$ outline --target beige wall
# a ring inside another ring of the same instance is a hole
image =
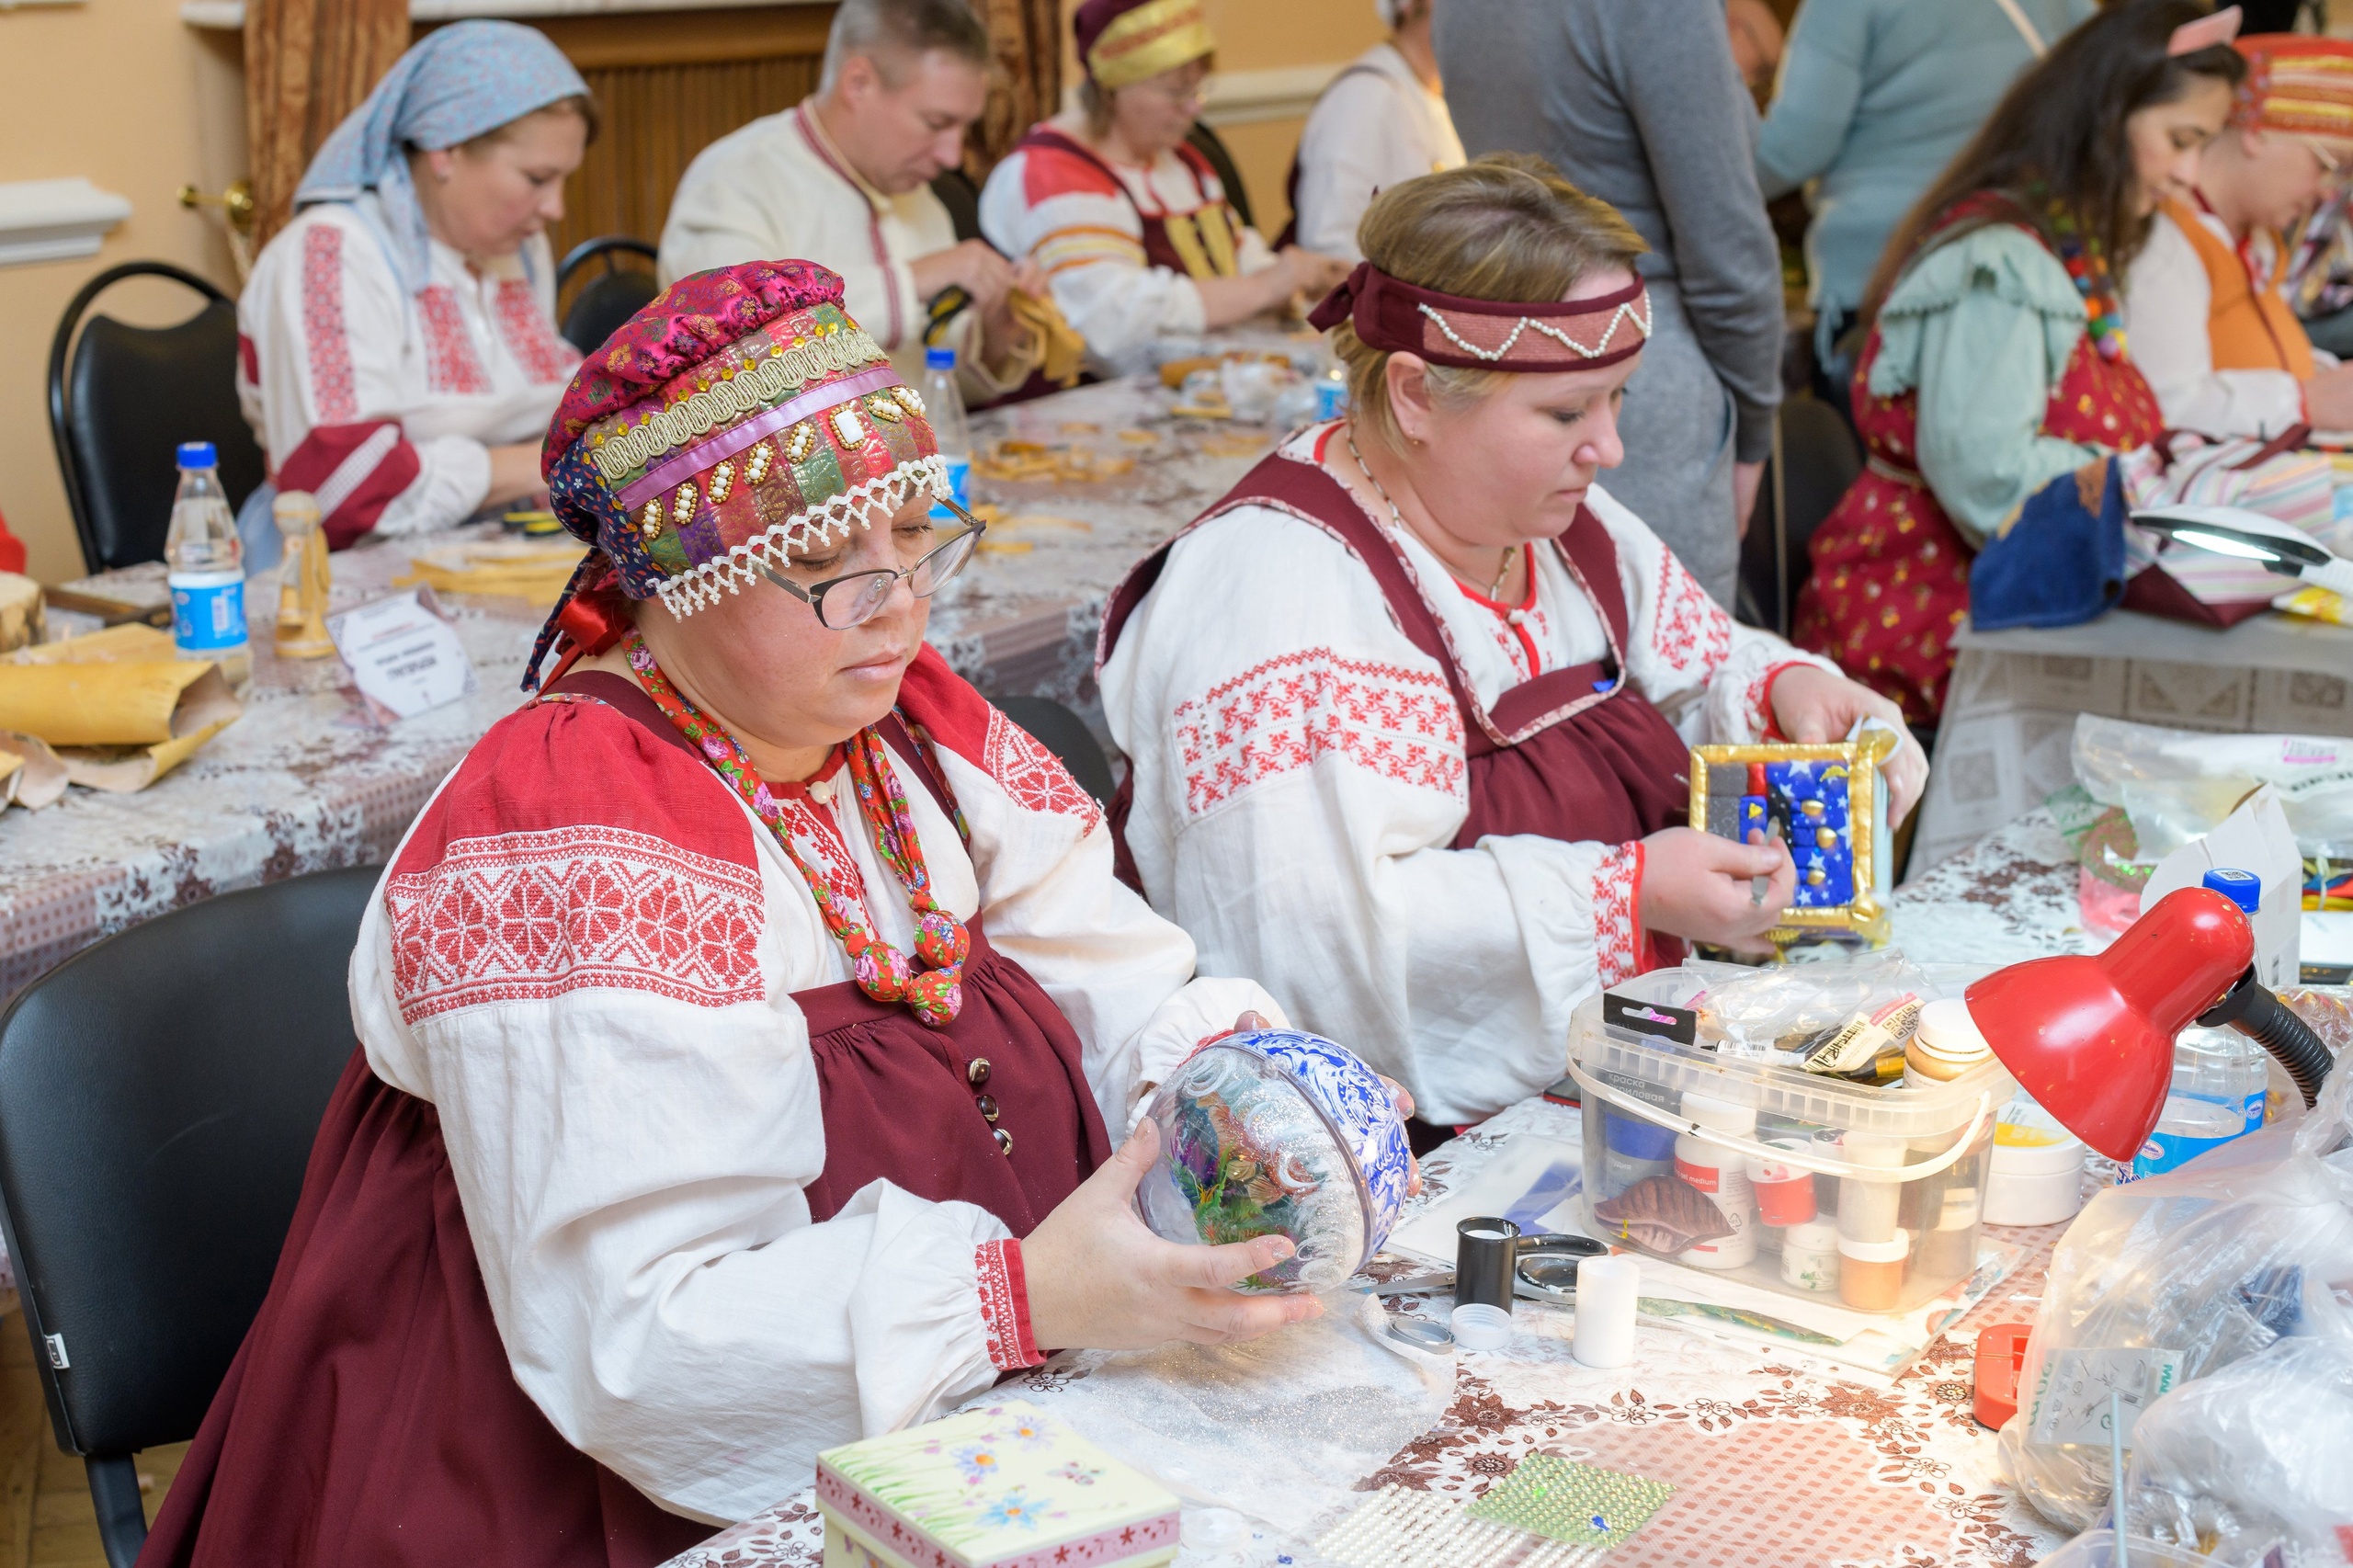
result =
[[[217,214],[181,210],[175,192],[187,182],[214,192],[246,172],[239,35],[189,28],[178,19],[177,0],[86,0],[77,5],[0,10],[0,182],[81,176],[131,199],[133,214],[108,236],[97,256],[0,269],[0,314],[11,347],[0,359],[0,513],[28,547],[32,574],[53,584],[83,572],[49,437],[44,382],[48,345],[63,309],[87,278],[125,259],[173,260],[234,291],[234,269]],[[1370,0],[1207,0],[1223,69],[1240,71],[1347,61],[1381,36]],[[1223,133],[1236,158],[1269,238],[1286,221],[1282,190],[1302,121],[1293,119],[1228,127]],[[165,284],[131,284],[108,294],[104,309],[123,320],[159,325],[187,315],[189,296]]]
[[[217,217],[184,210],[174,197],[184,182],[218,192],[245,164],[237,34],[198,31],[180,23],[175,0],[84,0],[83,4],[0,11],[0,182],[81,176],[131,201],[131,216],[108,234],[97,256],[0,269],[0,322],[6,324],[7,351],[0,356],[0,511],[28,549],[30,573],[51,583],[83,572],[46,423],[45,381],[48,347],[62,311],[82,284],[105,267],[141,257],[173,261],[234,292],[234,270]],[[109,292],[102,308],[122,320],[162,325],[189,314],[193,298],[174,285],[137,283]]]

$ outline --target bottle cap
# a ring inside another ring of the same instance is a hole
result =
[[[1892,1238],[1881,1241],[1864,1241],[1840,1234],[1837,1244],[1841,1256],[1858,1262],[1890,1263],[1900,1262],[1909,1255],[1911,1248],[1910,1233],[1899,1228]]]
[[[179,444],[176,449],[176,466],[182,471],[218,467],[216,446],[210,441],[191,441]]]
[[[925,361],[926,369],[937,371],[953,371],[957,363],[956,350],[951,347],[931,347],[926,348]]]
[[[1927,1002],[1922,1008],[1914,1038],[1925,1054],[1946,1062],[1975,1062],[1990,1054],[1990,1048],[1970,1015],[1965,1002],[1959,998],[1942,998]]]
[[[2257,913],[2261,901],[2261,881],[2255,874],[2240,869],[2217,867],[2209,870],[2202,877],[2202,887],[2222,893],[2250,916]]]

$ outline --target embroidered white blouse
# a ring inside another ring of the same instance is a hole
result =
[[[1251,505],[1182,535],[1098,675],[1111,733],[1131,760],[1133,800],[1126,837],[1151,903],[1193,934],[1204,974],[1256,974],[1300,1024],[1346,1044],[1410,1089],[1425,1119],[1460,1125],[1541,1090],[1563,1075],[1568,1016],[1583,998],[1637,971],[1645,944],[1636,918],[1641,846],[1510,835],[1450,848],[1470,810],[1462,724],[1441,669],[1399,629],[1372,574],[1328,532],[1287,512]],[[1792,663],[1835,667],[1731,619],[1638,518],[1596,485],[1586,504],[1615,540],[1630,616],[1627,676],[1692,744],[1757,738],[1772,675]],[[1515,621],[1466,592],[1409,534],[1401,539],[1424,597],[1449,633],[1466,685],[1482,706],[1542,671],[1599,660],[1608,649],[1605,627],[1552,551],[1539,551],[1534,601]],[[1318,460],[1336,427],[1326,424],[1294,435],[1283,451]]]
[[[927,303],[917,291],[910,263],[958,244],[949,212],[927,186],[892,196],[866,184],[826,133],[812,101],[753,121],[706,147],[689,165],[674,197],[661,239],[659,274],[665,285],[693,272],[759,259],[801,258],[817,262],[844,278],[846,311],[890,353],[903,381],[921,384]],[[960,388],[971,402],[988,402],[1017,388],[1034,364],[1018,357],[994,375],[980,360],[979,313],[967,309],[949,324],[941,345],[958,349]]]
[[[1466,155],[1441,94],[1425,85],[1392,43],[1383,42],[1367,51],[1327,86],[1312,109],[1302,131],[1297,155],[1297,241],[1302,247],[1354,262],[1362,258],[1356,238],[1359,222],[1374,195],[1406,179],[1462,165]]]
[[[339,548],[369,532],[411,533],[454,525],[473,514],[489,492],[491,447],[541,439],[581,356],[555,330],[553,263],[543,234],[476,275],[461,254],[435,239],[427,284],[412,296],[402,289],[381,243],[372,192],[351,203],[324,203],[305,210],[262,250],[239,301],[239,395],[278,487],[315,493],[330,540]]]
[[[983,234],[1008,256],[1035,256],[1050,277],[1056,303],[1084,338],[1099,369],[1119,376],[1151,369],[1153,342],[1160,336],[1199,334],[1207,326],[1201,299],[1190,275],[1146,262],[1142,213],[1188,221],[1226,200],[1221,181],[1198,154],[1165,152],[1148,167],[1104,161],[1120,182],[1115,189],[1099,168],[1060,149],[1024,144],[995,166],[981,193],[980,216]],[[1248,276],[1274,264],[1276,257],[1256,230],[1242,225],[1233,244],[1235,272]]]
[[[813,1223],[804,1190],[826,1165],[826,1138],[807,1023],[792,994],[851,978],[798,869],[717,774],[611,707],[573,699],[527,707],[496,726],[445,784],[405,839],[365,917],[349,979],[357,1029],[376,1074],[435,1106],[490,1301],[517,1380],[566,1439],[672,1510],[711,1520],[739,1520],[809,1484],[820,1449],[923,1421],[1035,1355],[1016,1341],[999,1221],[970,1203],[922,1201],[885,1180],[870,1183],[829,1220]],[[1050,756],[926,652],[902,705],[927,732],[972,835],[970,848],[920,782],[903,779],[938,899],[1037,979],[1081,1039],[1086,1073],[1116,1140],[1143,1086],[1248,1008],[1280,1015],[1253,983],[1194,979],[1193,943],[1114,880],[1104,815]],[[795,841],[862,899],[873,929],[904,950],[913,947],[911,913],[837,770],[823,801],[785,790]]]

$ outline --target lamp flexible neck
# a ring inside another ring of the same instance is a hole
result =
[[[2334,1062],[2328,1050],[2313,1030],[2269,989],[2256,982],[2251,968],[2222,999],[2198,1018],[2199,1025],[2210,1028],[2229,1027],[2256,1041],[2279,1061],[2299,1089],[2308,1108],[2316,1104],[2324,1082]]]

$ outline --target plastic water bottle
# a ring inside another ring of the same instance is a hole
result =
[[[949,493],[957,504],[969,509],[972,442],[967,415],[956,377],[957,351],[950,347],[931,347],[926,351],[926,369],[920,394],[948,473]],[[958,520],[943,507],[935,507],[931,515],[936,522],[951,525]]]
[[[178,484],[165,549],[178,658],[217,662],[232,686],[242,686],[251,677],[252,663],[244,602],[244,575],[241,538],[217,472],[217,454],[212,442],[184,442],[177,448]]]
[[[2267,1084],[2266,1055],[2260,1047],[2230,1029],[2185,1028],[2177,1040],[2173,1077],[2158,1125],[2131,1163],[2132,1179],[2175,1169],[2206,1152],[2261,1128],[2265,1121]]]

